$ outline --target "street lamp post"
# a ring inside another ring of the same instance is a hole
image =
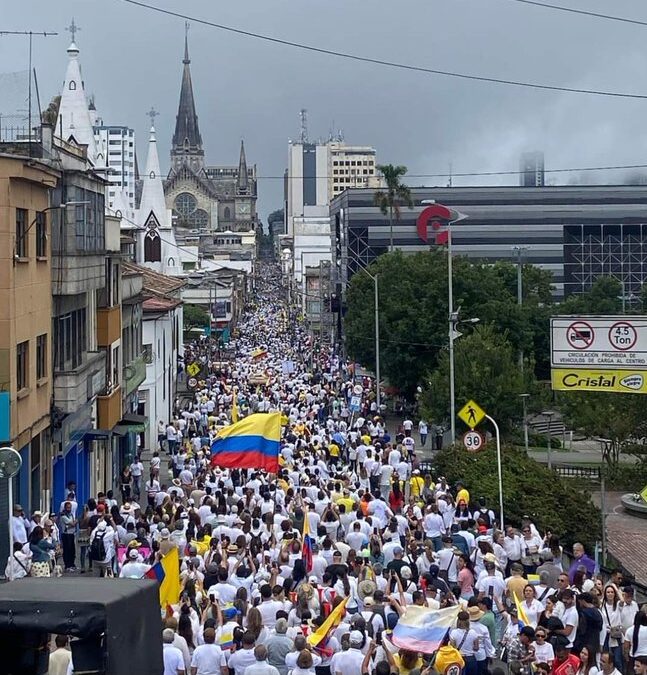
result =
[[[547,465],[549,470],[552,469],[551,444],[551,422],[552,418],[556,413],[553,411],[545,411],[541,414],[548,418],[547,433]]]
[[[455,378],[454,349],[453,342],[455,338],[455,327],[458,322],[458,312],[454,313],[453,302],[453,267],[452,244],[452,230],[451,225],[467,218],[468,216],[452,209],[453,218],[448,222],[446,230],[447,234],[448,274],[448,328],[450,371],[450,418],[451,444],[453,445],[456,437],[455,408]],[[420,201],[424,205],[437,203],[432,199]]]
[[[517,304],[522,307],[523,301],[523,280],[522,276],[523,262],[523,255],[525,251],[529,250],[529,246],[517,246],[512,246],[512,250],[517,254]],[[523,349],[520,349],[519,354],[519,368],[523,374],[524,362],[524,356]]]
[[[526,452],[528,452],[529,448],[528,422],[527,421],[527,400],[531,394],[525,393],[518,395],[522,398],[523,414],[524,443]]]

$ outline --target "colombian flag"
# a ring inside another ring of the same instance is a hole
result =
[[[349,598],[345,598],[331,613],[320,627],[314,632],[307,636],[308,643],[314,647],[319,646],[323,641],[327,639],[331,632],[340,624],[343,617],[344,617],[346,604]]]
[[[178,603],[181,591],[179,570],[180,568],[178,548],[176,546],[148,571],[144,576],[149,579],[156,580],[159,584],[160,606],[164,608]]]
[[[302,557],[307,573],[311,572],[313,565],[312,540],[310,534],[308,513],[306,510],[304,520],[302,538],[303,539],[302,546]]]
[[[276,473],[279,467],[279,452],[281,432],[280,412],[266,414],[260,413],[251,415],[236,423],[221,429],[211,445],[212,465],[227,468],[240,468],[263,469],[269,472]]]

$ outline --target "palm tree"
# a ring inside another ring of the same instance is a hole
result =
[[[385,215],[389,214],[390,230],[390,245],[389,250],[393,251],[393,217],[394,211],[397,222],[400,218],[400,206],[402,202],[410,208],[414,207],[411,195],[410,188],[399,180],[407,173],[407,167],[401,165],[395,166],[390,164],[388,165],[377,165],[377,169],[382,175],[386,184],[386,191],[378,190],[374,196],[374,204],[380,208],[381,212]]]

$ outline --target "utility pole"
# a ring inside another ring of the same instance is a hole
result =
[[[529,250],[529,246],[517,246],[512,246],[512,250],[516,253],[517,259],[517,304],[521,307],[523,304],[523,280],[522,276],[523,266],[523,256],[524,252]],[[523,349],[520,349],[519,354],[519,367],[521,372],[523,373],[524,367],[524,356]]]

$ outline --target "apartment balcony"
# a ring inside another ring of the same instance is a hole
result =
[[[146,362],[144,356],[140,356],[135,359],[125,366],[123,371],[126,396],[128,396],[138,388],[146,379]]]
[[[97,333],[98,345],[101,347],[108,347],[121,338],[121,306],[117,305],[109,308],[99,308],[97,311]]]
[[[98,395],[97,400],[97,427],[100,429],[110,430],[119,422],[122,416],[122,391],[120,386],[116,386],[109,394],[102,395]]]

